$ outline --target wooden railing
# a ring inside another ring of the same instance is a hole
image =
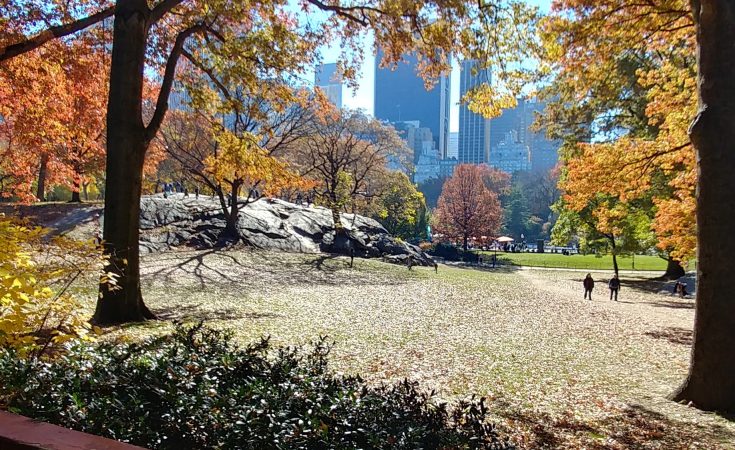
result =
[[[35,450],[39,449],[50,450],[146,450],[139,447],[109,439],[72,430],[55,425],[36,421],[26,417],[6,412],[0,410],[0,450]]]

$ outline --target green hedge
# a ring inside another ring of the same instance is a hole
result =
[[[416,383],[408,381],[388,386],[369,387],[360,377],[336,377],[327,368],[328,345],[323,338],[307,352],[289,348],[270,349],[267,339],[243,348],[234,345],[230,332],[214,330],[201,325],[189,328],[179,327],[172,334],[137,344],[79,345],[53,359],[44,361],[20,359],[9,349],[0,349],[0,404],[4,409],[40,420],[154,449],[379,448],[470,448],[511,449],[511,445],[501,438],[487,419],[488,409],[483,399],[473,399],[450,405],[434,401],[432,395],[421,391]]]

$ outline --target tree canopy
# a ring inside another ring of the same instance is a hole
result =
[[[544,123],[552,136],[564,139],[565,145],[562,155],[565,165],[559,185],[563,192],[562,208],[579,213],[587,208],[601,226],[596,231],[609,234],[612,228],[626,228],[619,220],[632,210],[647,214],[661,250],[680,261],[686,261],[693,256],[696,244],[694,219],[695,159],[687,130],[696,108],[696,98],[691,94],[695,86],[694,25],[687,1],[679,0],[646,3],[602,1],[564,0],[555,2],[552,14],[540,24],[546,51],[545,68],[554,79],[544,93],[551,101]]]

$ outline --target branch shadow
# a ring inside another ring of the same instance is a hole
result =
[[[254,320],[270,318],[283,317],[282,315],[271,313],[260,313],[248,312],[233,308],[213,310],[202,308],[200,303],[190,305],[179,305],[163,308],[156,309],[156,313],[159,319],[165,320],[196,321],[224,320],[224,321],[245,319]]]
[[[264,252],[254,249],[235,249],[227,248],[201,251],[171,252],[154,255],[143,277],[147,283],[162,282],[166,288],[172,288],[178,285],[189,285],[188,289],[192,289],[204,292],[213,287],[239,293],[262,290],[265,283],[273,287],[291,287],[299,285],[320,286],[360,285],[367,282],[359,271],[350,270],[348,257],[332,254],[295,255],[283,252]],[[387,274],[379,281],[384,284],[393,285],[405,284],[407,280]],[[359,263],[356,257],[355,266]]]

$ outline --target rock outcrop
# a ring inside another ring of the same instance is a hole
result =
[[[302,206],[276,199],[262,199],[240,209],[236,232],[241,242],[258,248],[307,253],[327,252],[349,255],[353,249],[356,256],[369,257],[381,257],[390,262],[406,264],[409,257],[418,265],[433,265],[433,260],[417,247],[394,238],[375,220],[358,215],[342,214],[341,219],[345,232],[335,235],[331,211],[327,208]],[[142,197],[140,215],[141,238],[140,243],[142,252],[156,252],[179,246],[190,246],[196,248],[212,248],[218,246],[221,231],[225,228],[225,220],[218,201],[202,196],[198,200],[191,196],[184,198],[182,194],[174,194],[165,199],[159,195]]]

